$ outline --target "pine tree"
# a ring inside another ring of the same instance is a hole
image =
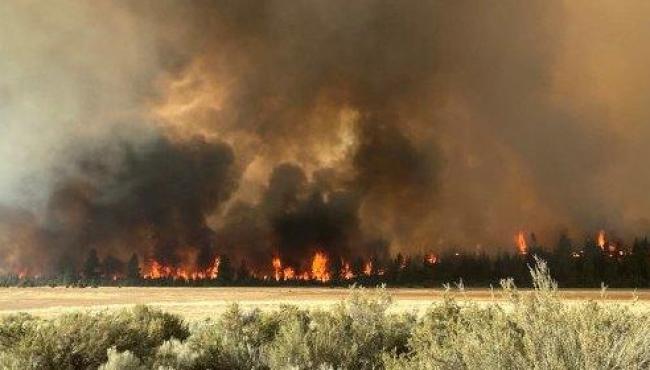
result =
[[[236,278],[238,282],[242,283],[243,282],[247,282],[250,278],[250,272],[247,265],[245,260],[242,260],[239,269],[238,269]]]
[[[220,258],[219,268],[217,280],[223,283],[231,283],[234,277],[234,273],[232,265],[227,255],[222,255]]]
[[[584,284],[589,287],[598,287],[602,281],[603,263],[603,255],[601,250],[594,240],[587,240],[584,250],[584,256],[582,259],[582,275]]]
[[[141,279],[141,275],[138,255],[135,253],[133,253],[127,264],[127,278],[133,282],[137,281]]]
[[[650,245],[646,237],[644,240],[635,240],[632,250],[632,259],[633,261],[632,270],[634,278],[634,283],[636,287],[646,287],[650,282]]]
[[[354,275],[358,277],[363,276],[364,268],[365,263],[361,257],[356,257],[358,258],[355,258],[352,264],[352,271]]]
[[[58,264],[58,268],[59,277],[61,284],[67,287],[77,282],[77,277],[74,266],[74,263],[68,254],[64,254],[59,260]]]
[[[330,266],[330,273],[332,278],[331,280],[332,284],[336,284],[337,283],[341,280],[342,262],[341,258],[333,258],[331,263]]]
[[[561,235],[555,248],[551,260],[552,266],[559,282],[567,285],[575,282],[572,272],[576,269],[572,269],[572,243],[567,234],[564,231]]]
[[[107,255],[102,262],[102,267],[103,275],[107,278],[121,277],[124,273],[124,263],[119,259],[111,255]]]
[[[89,251],[88,255],[84,264],[83,273],[85,278],[89,280],[94,281],[98,280],[100,276],[100,269],[101,265],[97,253],[97,252],[94,248]]]

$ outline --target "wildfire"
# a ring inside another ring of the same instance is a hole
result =
[[[604,230],[600,230],[598,233],[597,238],[597,245],[603,250],[605,249],[606,241],[606,237],[605,232]]]
[[[216,279],[218,276],[219,271],[219,267],[221,260],[219,256],[216,256],[212,264],[207,271],[208,275],[211,279]]]
[[[327,282],[334,280],[338,282],[360,278],[365,282],[364,276],[373,277],[379,277],[386,274],[385,261],[378,259],[357,259],[353,266],[346,258],[340,257],[340,271],[331,265],[328,254],[322,250],[317,250],[311,257],[294,265],[287,261],[283,261],[279,255],[270,256],[271,271],[268,266],[261,271],[257,270],[246,270],[244,276],[262,280],[282,282]],[[141,267],[143,273],[140,277],[151,280],[162,279],[194,281],[201,280],[213,280],[218,278],[221,259],[218,255],[213,259],[212,263],[205,267],[205,262],[199,264],[194,255],[178,264],[168,264],[162,261],[154,259],[146,261]],[[606,257],[621,260],[625,256],[634,252],[626,247],[622,240],[608,239],[604,230],[600,230],[595,235],[595,242]],[[532,233],[528,240],[524,231],[519,231],[513,236],[518,255],[527,256],[530,252],[528,242],[535,244],[535,238]],[[420,256],[420,263],[430,266],[441,264],[440,256],[432,251]],[[102,272],[102,279],[117,281],[125,278],[125,274],[108,269]],[[41,275],[30,275],[31,271],[21,267],[15,267],[10,270],[13,276],[23,279]],[[396,265],[390,264],[402,270],[412,262],[411,258],[398,254],[394,259]],[[585,258],[585,250],[571,251],[570,258],[576,259]],[[451,254],[460,258],[461,252],[456,252]]]
[[[274,271],[274,276],[276,281],[279,281],[281,277],[282,267],[281,259],[278,257],[274,257],[272,260],[272,264]]]
[[[153,260],[149,268],[149,273],[145,274],[145,278],[152,279],[158,279],[164,277],[165,277],[171,273],[170,269],[164,266],[157,261]]]
[[[182,267],[176,267],[165,265],[156,260],[152,260],[148,269],[148,273],[143,274],[145,279],[155,279],[170,278],[176,280],[176,279],[193,280],[216,279],[218,276],[219,271],[220,257],[217,256],[208,267],[202,270]]]
[[[425,261],[430,264],[433,265],[437,263],[438,261],[438,257],[434,253],[430,253],[425,256]]]
[[[373,270],[373,265],[372,261],[368,261],[364,266],[363,273],[368,276],[369,276],[372,274]]]
[[[346,280],[349,280],[354,278],[355,277],[354,273],[353,273],[349,263],[345,262],[342,267],[341,272],[341,277]]]
[[[325,253],[320,252],[316,252],[313,258],[311,266],[311,275],[313,279],[318,280],[322,282],[330,281],[330,275],[328,271],[328,259]]]
[[[295,271],[292,267],[287,267],[282,270],[284,280],[291,280],[295,279],[296,276]]]
[[[313,257],[311,265],[311,270],[305,271],[298,273],[294,267],[288,266],[283,266],[282,261],[280,257],[274,257],[272,260],[272,265],[274,272],[273,278],[277,281],[302,280],[308,281],[309,280],[317,280],[323,282],[330,281],[330,275],[328,263],[328,258],[326,254],[322,252],[316,252]]]
[[[515,240],[519,254],[524,255],[528,254],[528,246],[526,241],[525,236],[523,231],[521,231],[516,235]]]

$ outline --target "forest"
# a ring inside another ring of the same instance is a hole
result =
[[[38,275],[11,273],[0,276],[0,286],[61,286],[72,287],[105,286],[283,286],[288,285],[311,286],[348,286],[352,285],[375,286],[382,284],[393,287],[439,287],[446,282],[461,282],[468,287],[488,287],[498,285],[500,280],[506,277],[513,277],[523,287],[532,287],[528,269],[536,256],[548,261],[561,288],[597,288],[603,285],[615,288],[644,288],[650,286],[650,243],[647,238],[638,238],[627,248],[617,244],[602,245],[596,240],[587,239],[583,245],[576,245],[565,235],[561,235],[554,248],[547,248],[533,243],[517,253],[503,253],[497,254],[457,252],[452,250],[439,254],[404,255],[399,253],[393,257],[354,258],[351,263],[344,263],[342,259],[331,256],[313,271],[298,275],[292,269],[290,274],[278,267],[274,273],[271,261],[266,272],[253,271],[244,260],[234,264],[226,254],[219,255],[218,273],[189,276],[181,274],[161,273],[154,275],[148,273],[141,258],[135,253],[125,262],[111,256],[99,258],[95,250],[91,249],[82,266],[62,263],[58,266],[55,273]]]

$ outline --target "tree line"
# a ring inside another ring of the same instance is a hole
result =
[[[252,273],[244,260],[238,267],[234,267],[227,255],[220,255],[219,272],[217,278],[191,279],[167,277],[153,279],[144,277],[138,255],[134,253],[126,263],[112,256],[100,259],[95,249],[91,249],[80,269],[71,263],[61,262],[56,273],[45,276],[22,276],[15,274],[0,275],[0,286],[65,286],[70,287],[105,286],[244,286],[315,285],[346,286],[353,284],[372,286],[382,284],[399,287],[439,287],[445,283],[462,281],[464,286],[486,287],[498,285],[501,279],[511,277],[524,287],[531,284],[528,266],[534,264],[533,256],[537,256],[547,261],[560,287],[596,288],[604,284],[610,287],[631,288],[650,287],[650,244],[647,238],[636,239],[628,249],[613,247],[601,248],[594,240],[588,240],[578,249],[566,235],[562,235],[552,249],[533,244],[526,254],[502,253],[495,255],[449,251],[433,257],[429,255],[397,255],[390,258],[372,258],[372,268],[368,268],[367,262],[360,258],[352,261],[347,279],[343,272],[344,266],[336,259],[332,259],[328,265],[330,279],[324,282],[316,279],[294,280],[277,280],[270,276],[262,276]]]

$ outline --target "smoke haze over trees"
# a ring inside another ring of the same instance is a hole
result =
[[[0,157],[0,273],[26,269],[58,273],[70,264],[80,268],[92,249],[103,260],[110,256],[126,264],[135,252],[143,265],[152,259],[168,265],[189,265],[207,269],[217,255],[228,255],[233,272],[243,263],[253,269],[267,265],[274,255],[301,269],[317,249],[325,251],[333,260],[407,255],[451,249],[495,255],[514,248],[513,235],[521,230],[535,232],[542,245],[553,245],[563,229],[576,241],[604,228],[628,243],[650,231],[649,171],[644,161],[650,153],[648,46],[650,7],[643,1],[580,4],[562,1],[504,1],[500,3],[423,1],[204,1],[7,2],[0,5]]]

